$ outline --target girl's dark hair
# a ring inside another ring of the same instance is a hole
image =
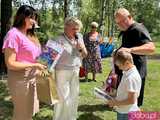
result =
[[[32,28],[27,30],[27,35],[34,36],[35,36],[35,25],[33,25]]]
[[[33,7],[26,5],[22,5],[17,11],[16,15],[14,20],[13,27],[17,27],[18,28],[23,26],[24,24],[25,26],[25,18],[27,17],[31,17],[32,19],[35,15],[36,11]]]

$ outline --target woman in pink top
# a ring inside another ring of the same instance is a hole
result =
[[[12,98],[12,100],[14,107],[13,117],[12,120],[32,120],[32,115],[38,111],[39,105],[36,93],[36,83],[35,85],[36,75],[37,75],[39,70],[41,70],[45,68],[45,66],[39,63],[36,63],[36,57],[40,55],[41,50],[39,42],[29,39],[28,39],[27,35],[27,31],[33,27],[35,22],[35,18],[36,10],[31,7],[26,5],[22,5],[18,10],[16,14],[13,26],[8,32],[5,38],[3,46],[4,51],[5,55],[5,60],[8,70],[8,87],[9,87]]]

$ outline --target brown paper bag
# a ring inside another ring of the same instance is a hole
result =
[[[55,75],[55,71],[54,71],[51,73],[46,70],[44,71],[43,71],[41,75],[37,76],[37,93],[39,101],[50,105],[57,104],[55,103],[59,102],[59,99],[56,86]]]

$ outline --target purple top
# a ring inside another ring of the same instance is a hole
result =
[[[35,63],[36,61],[36,57],[40,56],[41,50],[40,46],[37,45],[27,38],[27,36],[26,36],[16,28],[14,27],[10,29],[5,37],[3,47],[3,49],[7,48],[11,48],[15,50],[16,54],[16,61],[22,62],[25,63]]]

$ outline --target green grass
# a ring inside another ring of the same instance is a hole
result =
[[[112,111],[109,110],[106,106],[104,102],[96,98],[93,94],[93,88],[96,86],[101,86],[103,81],[105,80],[111,68],[110,62],[110,58],[108,58],[103,60],[103,74],[98,74],[97,77],[97,82],[80,82],[80,96],[78,112],[78,120],[115,120],[116,118],[116,113]],[[142,108],[145,111],[160,111],[160,97],[159,99],[160,92],[160,88],[159,90],[160,84],[160,69],[159,71],[160,65],[160,60],[148,60],[148,74],[146,82],[144,104]],[[10,102],[8,91],[4,82],[0,81],[0,120],[10,120],[12,112],[13,107],[11,101]],[[53,107],[47,105],[41,104],[41,108],[39,113],[32,119],[36,120],[52,120],[53,114]]]
[[[160,56],[160,42],[155,42],[156,50],[155,49],[155,54],[159,54]]]
[[[160,91],[160,68],[159,70],[160,66],[160,60],[149,60],[148,63],[149,61],[148,68],[148,74],[146,82],[145,91],[145,100],[143,108],[146,111],[160,111],[160,97],[159,99]]]

